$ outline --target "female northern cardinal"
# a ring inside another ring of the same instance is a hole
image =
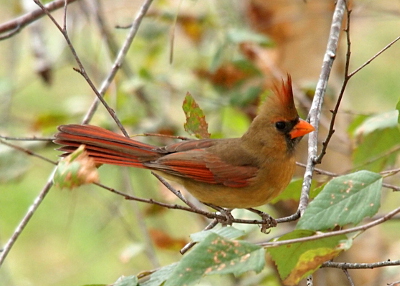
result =
[[[201,202],[227,208],[249,208],[263,205],[278,195],[289,183],[293,175],[295,167],[295,147],[302,137],[315,129],[310,124],[299,118],[294,103],[290,76],[288,74],[287,83],[282,82],[281,86],[275,85],[274,94],[268,97],[261,108],[258,116],[254,119],[246,133],[240,138],[218,139],[208,139],[184,141],[163,147],[158,147],[135,141],[99,127],[87,125],[64,125],[57,127],[60,132],[56,134],[54,142],[63,145],[59,150],[70,154],[83,143],[90,157],[94,159],[96,163],[127,166],[150,169],[166,178],[177,182],[182,185]]]

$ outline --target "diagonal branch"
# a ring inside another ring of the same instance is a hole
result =
[[[33,11],[13,19],[2,24],[0,24],[0,34],[4,34],[0,36],[0,40],[7,39],[15,35],[21,31],[25,27],[31,23],[39,19],[45,15],[45,12],[41,9],[37,9]],[[46,10],[51,12],[60,8],[67,4],[73,3],[78,0],[56,0],[44,5]]]

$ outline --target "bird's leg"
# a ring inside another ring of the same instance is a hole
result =
[[[275,219],[273,218],[268,214],[259,210],[252,208],[247,208],[247,210],[248,210],[259,215],[262,219],[263,223],[261,225],[261,232],[266,233],[268,233],[267,230],[278,225]]]
[[[234,218],[231,213],[232,209],[223,208],[218,206],[212,205],[214,204],[204,203],[206,205],[216,210],[222,214],[225,218],[225,220],[219,220],[219,221],[223,226],[232,225]]]

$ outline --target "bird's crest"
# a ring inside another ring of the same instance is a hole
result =
[[[279,99],[283,106],[290,106],[294,105],[293,97],[292,82],[291,77],[288,73],[286,83],[282,78],[281,82],[277,81],[274,83],[273,90],[277,97]]]

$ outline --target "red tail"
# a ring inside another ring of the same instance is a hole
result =
[[[132,166],[140,168],[145,168],[142,163],[144,162],[158,159],[165,151],[157,147],[130,139],[99,127],[88,125],[72,125],[62,125],[58,127],[60,132],[56,134],[54,142],[61,145],[67,145],[57,149],[68,154],[72,152],[82,144],[85,144],[86,150],[96,163],[117,165],[124,166]]]

